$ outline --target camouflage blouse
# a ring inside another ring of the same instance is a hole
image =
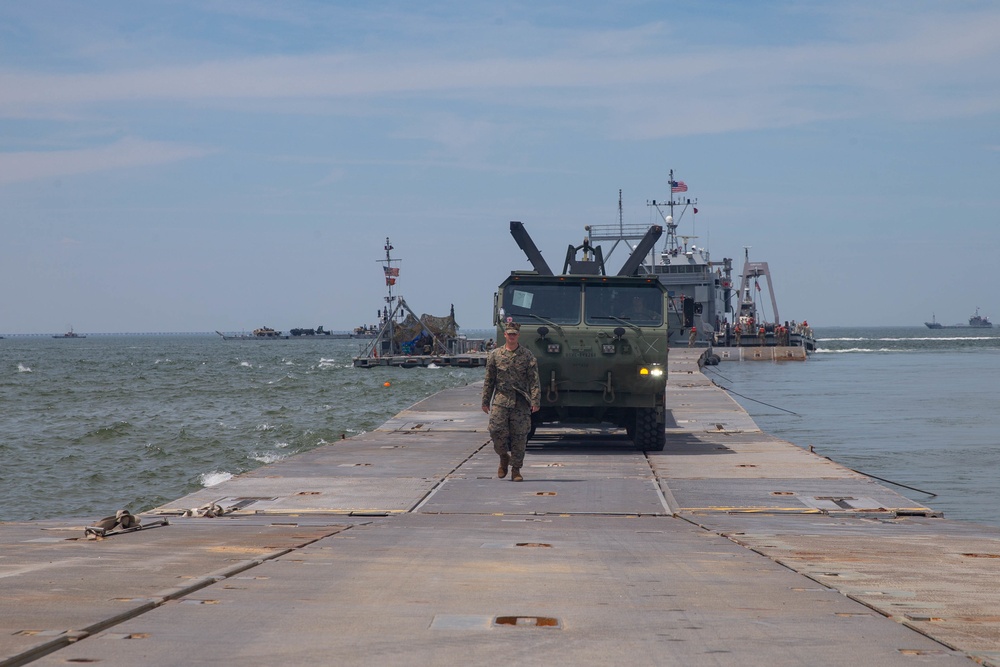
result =
[[[484,406],[489,406],[492,400],[497,406],[514,407],[519,404],[523,407],[540,407],[540,386],[537,363],[532,353],[523,346],[519,346],[513,351],[509,351],[503,345],[489,352],[487,360],[482,402]],[[518,401],[519,395],[522,400]]]

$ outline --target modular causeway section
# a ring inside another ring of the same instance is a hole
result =
[[[949,519],[851,470],[760,431],[744,410],[700,372],[698,350],[674,350],[670,363],[668,443],[663,453],[634,452],[624,433],[608,430],[541,430],[529,444],[522,484],[498,479],[477,384],[441,392],[400,413],[377,430],[287,459],[171,502],[140,517],[146,526],[166,518],[167,525],[98,538],[84,536],[85,520],[52,520],[1,524],[0,665],[264,665],[289,664],[402,665],[528,664],[547,665],[1000,665],[1000,590],[993,583],[1000,557],[1000,529]],[[198,516],[200,508],[218,505],[222,516]]]

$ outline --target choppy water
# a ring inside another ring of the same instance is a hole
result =
[[[377,428],[393,415],[438,390],[481,380],[482,369],[354,369],[350,360],[359,353],[359,340],[226,341],[210,336],[90,336],[84,339],[8,338],[0,341],[0,521],[76,515],[97,518],[122,507],[139,512],[262,465],[333,441]]]
[[[438,390],[481,380],[483,369],[356,369],[350,364],[360,345],[351,340],[227,341],[207,336],[89,337],[85,339],[9,338],[0,341],[0,521],[71,516],[98,518],[123,507],[139,512],[275,460],[378,427],[395,414]],[[821,351],[804,363],[728,362],[706,370],[715,381],[749,398],[737,397],[764,430],[858,470],[939,494],[935,499],[904,489],[897,490],[950,516],[1000,525],[1000,487],[994,479],[1000,468],[1000,394],[1000,331],[911,329],[819,329]]]

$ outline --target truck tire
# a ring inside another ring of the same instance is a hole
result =
[[[665,424],[657,421],[657,413],[655,408],[637,408],[633,441],[635,449],[645,451],[663,451],[665,444]]]

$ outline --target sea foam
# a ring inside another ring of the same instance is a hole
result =
[[[214,471],[207,473],[203,473],[200,477],[201,484],[205,487],[211,487],[232,479],[234,475],[231,473],[223,471]]]

